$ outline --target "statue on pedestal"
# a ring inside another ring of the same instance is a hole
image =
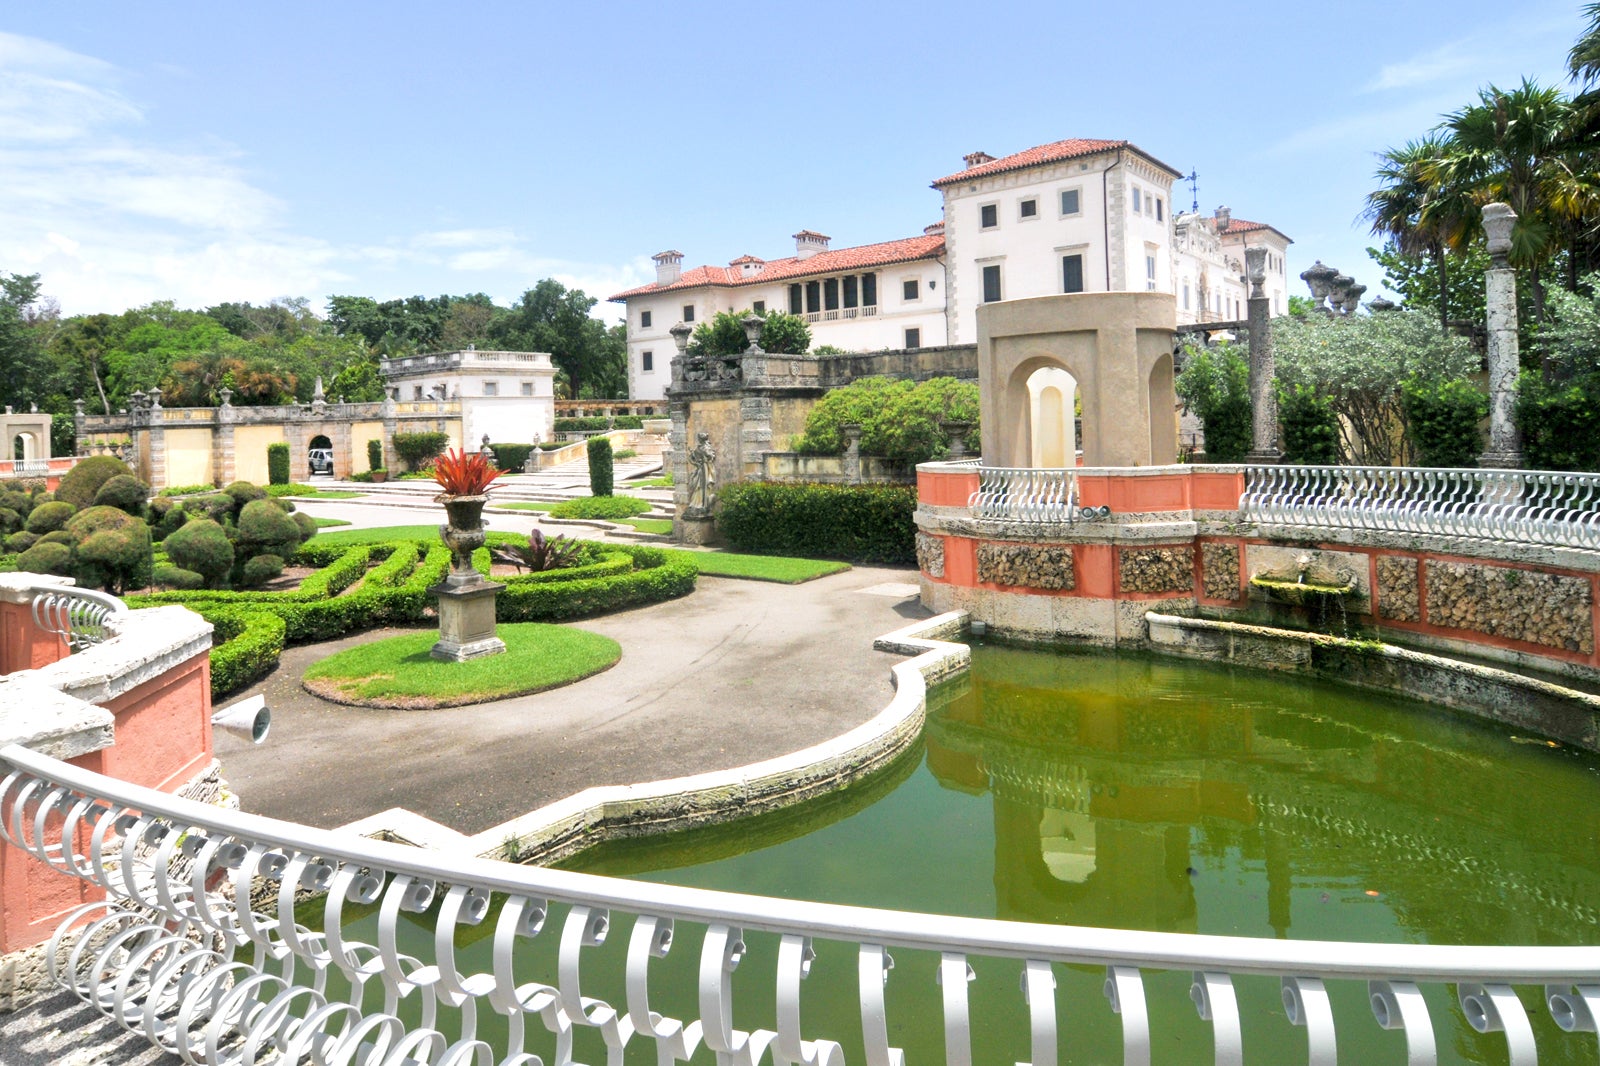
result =
[[[715,452],[710,442],[710,433],[702,431],[697,434],[697,446],[689,452],[688,513],[709,515],[715,499]]]

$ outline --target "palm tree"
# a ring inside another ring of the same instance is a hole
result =
[[[1427,255],[1434,263],[1438,278],[1440,328],[1447,328],[1449,315],[1448,290],[1448,254],[1474,232],[1476,214],[1460,188],[1440,183],[1440,161],[1444,158],[1449,143],[1436,132],[1380,154],[1380,166],[1374,175],[1381,187],[1368,195],[1363,217],[1371,223],[1371,233],[1391,240],[1401,253]]]
[[[1476,203],[1507,202],[1519,216],[1512,234],[1511,260],[1516,266],[1528,268],[1535,317],[1544,320],[1544,290],[1540,270],[1561,246],[1570,223],[1593,213],[1593,180],[1582,173],[1580,159],[1569,137],[1574,115],[1573,102],[1558,90],[1524,79],[1520,86],[1507,92],[1491,85],[1479,92],[1479,102],[1450,114],[1438,130],[1448,136],[1447,148],[1434,171],[1438,183],[1467,192]]]

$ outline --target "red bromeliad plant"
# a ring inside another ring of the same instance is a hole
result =
[[[465,452],[452,449],[435,460],[433,471],[435,480],[441,487],[443,496],[481,496],[494,488],[493,481],[507,472],[498,469],[480,452]]]

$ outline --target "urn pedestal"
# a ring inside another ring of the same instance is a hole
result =
[[[495,596],[505,586],[485,579],[472,565],[472,554],[487,541],[482,524],[482,509],[488,497],[480,496],[441,496],[436,499],[446,508],[449,522],[440,528],[441,538],[452,554],[452,567],[444,579],[427,591],[436,597],[441,637],[429,653],[436,659],[459,661],[505,652],[505,644],[496,635]]]
[[[718,543],[718,538],[714,516],[703,508],[689,507],[679,516],[677,529],[679,541],[684,544],[702,546]]]

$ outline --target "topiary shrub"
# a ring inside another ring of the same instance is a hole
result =
[[[575,519],[617,519],[631,517],[648,512],[651,508],[649,501],[636,497],[623,495],[602,497],[582,498],[564,501],[553,506],[548,512],[552,517]]]
[[[118,475],[107,480],[94,495],[94,506],[113,506],[135,517],[145,517],[150,493],[149,486],[131,475]]]
[[[1284,446],[1284,461],[1292,464],[1333,465],[1340,462],[1340,441],[1338,419],[1328,398],[1309,385],[1278,382],[1279,419]]]
[[[167,563],[154,565],[152,573],[152,582],[155,586],[179,590],[194,590],[202,588],[205,584],[205,578],[199,573]]]
[[[276,442],[268,445],[267,450],[269,484],[287,484],[290,480],[290,457],[289,444],[282,442]]]
[[[57,543],[66,545],[70,548],[75,542],[73,535],[63,530],[56,530],[39,537],[36,543]]]
[[[72,562],[72,552],[66,545],[55,543],[40,543],[31,547],[17,556],[16,563],[18,570],[42,574],[70,576]]]
[[[17,531],[22,528],[24,521],[23,515],[17,511],[9,508],[0,507],[0,534],[9,534]]]
[[[447,434],[442,432],[421,432],[417,433],[396,433],[391,440],[396,453],[408,471],[414,471],[443,452],[447,446],[449,438]]]
[[[183,509],[190,514],[202,516],[213,521],[221,522],[225,519],[232,519],[236,512],[235,502],[232,497],[224,493],[214,493],[205,495],[185,498],[182,502]]]
[[[1401,390],[1401,408],[1419,466],[1452,468],[1475,467],[1484,444],[1478,424],[1489,414],[1489,398],[1472,383],[1464,380],[1434,381],[1414,377],[1403,383]]]
[[[155,504],[153,504],[152,517],[154,521],[152,532],[153,538],[160,543],[185,524],[191,515],[181,506],[171,505],[171,501],[162,501],[158,500],[156,504],[166,502],[170,504],[158,514],[154,511]]]
[[[63,500],[36,506],[27,518],[26,531],[41,535],[62,529],[79,509]]]
[[[112,456],[93,456],[79,462],[63,476],[55,492],[55,500],[69,502],[78,510],[91,506],[97,493],[106,482],[117,476],[132,476],[133,472],[123,461]]]
[[[224,528],[213,520],[197,517],[166,537],[163,547],[170,559],[176,566],[201,574],[204,585],[209,588],[219,588],[224,586],[232,570],[235,558],[235,549]]]
[[[979,447],[979,408],[977,384],[946,377],[916,383],[872,376],[828,392],[808,415],[805,432],[794,445],[803,454],[838,455],[847,448],[842,426],[853,423],[861,426],[861,454],[882,456],[904,466],[946,457],[949,447],[941,421],[969,422],[973,425],[963,443],[975,453]]]
[[[500,469],[514,472],[521,471],[529,455],[534,449],[533,444],[511,443],[491,443],[490,447],[493,453],[496,467]]]
[[[143,520],[112,506],[93,506],[69,518],[63,532],[74,539],[72,576],[83,586],[100,588],[115,593],[149,584],[151,578],[152,546],[149,527]]]
[[[369,469],[373,471],[384,469],[384,462],[382,441],[377,439],[369,439],[366,445]]]
[[[728,485],[719,494],[718,528],[732,547],[748,551],[907,565],[915,561],[915,525],[912,517],[917,505],[916,489],[908,486],[856,486],[747,482]]]
[[[40,535],[25,531],[20,531],[11,534],[4,539],[4,546],[7,553],[18,553],[26,551],[39,541]]]
[[[249,482],[241,481],[236,481],[224,487],[221,491],[231,499],[233,504],[233,513],[236,518],[245,505],[252,501],[267,498],[268,494],[266,490]]]
[[[587,442],[587,453],[591,491],[594,497],[608,497],[612,495],[614,483],[614,468],[611,441],[605,437],[591,437]]]
[[[615,416],[592,416],[561,418],[556,418],[553,423],[553,432],[607,431],[614,429],[642,429],[642,416],[632,415],[617,415]],[[571,442],[545,442],[558,447]]]
[[[261,554],[248,559],[241,569],[240,584],[245,587],[253,587],[261,585],[282,575],[285,565],[282,557],[272,554]]]
[[[31,494],[10,490],[0,490],[0,509],[8,509],[25,516],[30,512],[35,505]]]
[[[294,554],[303,539],[300,527],[291,516],[269,499],[261,499],[246,503],[238,518],[235,537],[236,549],[235,567],[239,567],[252,556],[270,554],[285,558]]]
[[[314,518],[302,512],[297,512],[291,516],[299,528],[303,543],[315,536],[319,528]]]

